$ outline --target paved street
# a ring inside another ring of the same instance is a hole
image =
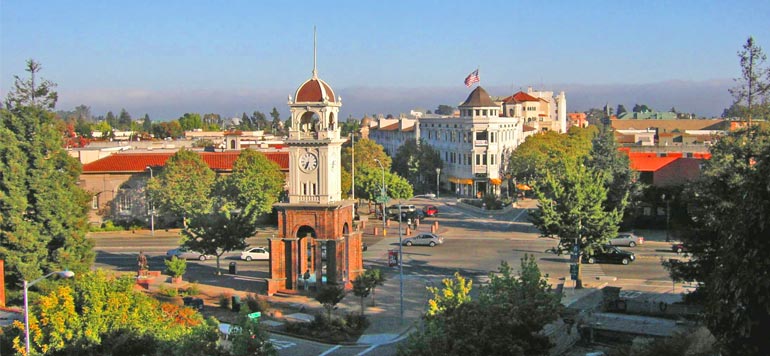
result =
[[[474,280],[474,287],[485,282],[489,273],[497,270],[501,261],[506,261],[516,269],[525,253],[534,255],[543,273],[548,275],[552,283],[558,283],[558,279],[569,274],[569,257],[544,252],[558,243],[555,239],[542,238],[528,222],[525,208],[534,206],[533,200],[521,202],[522,208],[510,210],[500,215],[459,206],[455,199],[438,200],[414,199],[409,202],[421,208],[426,204],[438,205],[439,217],[425,219],[418,230],[427,232],[434,221],[439,221],[439,232],[445,239],[445,244],[435,247],[403,246],[404,294],[404,322],[400,321],[400,302],[398,268],[387,266],[388,250],[399,248],[397,222],[391,222],[387,236],[372,236],[374,225],[381,227],[382,221],[369,221],[363,239],[370,246],[364,254],[364,264],[368,267],[378,267],[386,271],[387,281],[377,292],[377,307],[367,308],[367,314],[376,322],[367,330],[368,334],[388,340],[396,338],[423,314],[429,295],[425,286],[439,286],[443,278],[451,277],[457,271]],[[609,264],[583,265],[584,283],[591,287],[609,284],[624,287],[624,293],[631,293],[635,290],[666,293],[673,289],[667,273],[660,263],[663,259],[682,257],[670,252],[669,243],[647,239],[645,244],[629,249],[636,254],[638,260],[626,266]],[[165,251],[178,246],[179,233],[160,230],[151,237],[148,230],[134,233],[104,233],[92,234],[96,242],[97,266],[124,271],[134,271],[136,258],[140,250],[148,256],[151,269],[162,270]],[[189,261],[185,279],[246,292],[256,291],[264,294],[269,267],[267,261],[239,261],[239,252],[226,253],[221,260],[221,271],[226,272],[230,262],[237,261],[238,275],[215,276],[215,261]],[[393,355],[397,344],[381,344],[338,347],[280,335],[272,335],[280,355]],[[257,237],[247,240],[251,246],[264,246],[274,230],[266,228],[258,232]],[[354,298],[346,298],[340,305],[340,311],[360,311],[359,301]],[[314,300],[304,302],[312,309]]]

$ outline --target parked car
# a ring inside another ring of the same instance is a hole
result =
[[[438,214],[438,210],[436,206],[430,205],[428,205],[423,208],[423,211],[426,216],[432,217],[437,215]]]
[[[642,245],[644,242],[644,237],[636,235],[633,233],[627,232],[629,233],[619,233],[617,237],[610,240],[611,245],[619,246],[623,246],[634,247],[637,245]]]
[[[260,247],[254,247],[243,251],[242,252],[239,259],[249,261],[256,260],[269,260],[270,256],[269,252],[266,248]]]
[[[674,243],[671,248],[674,253],[680,254],[686,252],[688,252],[688,250],[684,244],[682,243]]]
[[[197,259],[201,261],[204,261],[210,258],[213,258],[214,256],[204,254],[200,252],[190,250],[185,247],[179,247],[174,249],[168,250],[166,253],[166,259],[170,259],[175,256],[180,259]]]
[[[416,209],[415,205],[409,204],[397,204],[389,207],[389,213],[397,216],[400,207],[401,212],[414,212]]]
[[[402,245],[408,246],[417,245],[421,245],[433,247],[437,245],[443,244],[443,238],[433,233],[421,233],[417,235],[403,240],[402,241]]]
[[[608,262],[613,263],[619,263],[626,265],[635,260],[635,256],[632,252],[621,250],[614,246],[609,245],[605,245],[590,255],[583,255],[583,261],[589,264]]]

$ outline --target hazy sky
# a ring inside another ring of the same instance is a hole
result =
[[[493,95],[506,95],[528,86],[556,91],[567,90],[568,110],[582,110],[607,102],[632,106],[635,102],[656,103],[706,115],[718,115],[730,100],[726,89],[740,73],[736,53],[751,34],[766,52],[770,51],[770,1],[406,1],[83,1],[1,0],[0,92],[4,98],[13,82],[13,75],[23,75],[24,62],[31,57],[43,64],[42,76],[58,84],[59,109],[71,109],[78,104],[90,105],[95,115],[125,107],[135,118],[147,112],[154,119],[173,119],[189,111],[238,115],[244,111],[269,111],[274,106],[286,114],[286,99],[312,73],[313,25],[317,26],[319,75],[343,97],[342,116],[402,112],[416,106],[431,109],[442,103],[456,105],[468,95],[462,79],[479,66],[482,85]]]

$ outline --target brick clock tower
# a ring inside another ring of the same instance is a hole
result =
[[[351,281],[363,272],[361,232],[353,230],[353,201],[341,199],[341,146],[346,140],[340,138],[338,119],[341,97],[336,97],[331,87],[317,76],[314,48],[314,64],[312,76],[298,88],[293,98],[289,96],[288,103],[291,113],[291,125],[286,143],[289,150],[289,202],[274,204],[278,211],[278,236],[269,239],[271,255],[268,294],[296,291],[303,288],[302,274],[309,270],[311,275],[309,284],[317,288],[327,283],[350,286]]]

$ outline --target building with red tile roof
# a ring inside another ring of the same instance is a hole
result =
[[[696,179],[700,176],[701,169],[701,165],[704,159],[711,159],[711,153],[675,152],[658,153],[652,152],[632,152],[626,148],[620,150],[627,153],[629,157],[631,168],[639,172],[639,178],[643,183],[654,186],[661,187],[680,185]]]
[[[157,174],[174,152],[118,152],[84,165],[80,178],[80,186],[93,194],[91,206],[89,213],[89,222],[93,224],[100,224],[106,220],[145,220],[148,216],[148,211],[146,199],[146,184],[152,173]],[[218,174],[229,174],[232,170],[233,164],[240,153],[239,151],[227,151],[225,152],[198,152],[205,163]],[[261,152],[269,159],[277,164],[288,178],[289,160],[289,153],[284,151]]]

